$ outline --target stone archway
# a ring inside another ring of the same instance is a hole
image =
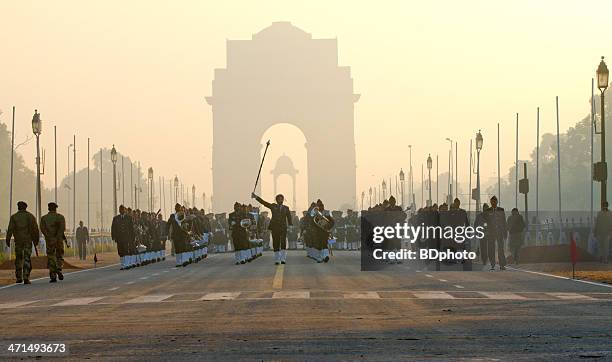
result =
[[[349,67],[337,66],[337,39],[312,39],[311,35],[287,22],[277,22],[253,35],[252,40],[227,40],[227,68],[216,69],[212,96],[206,98],[213,111],[213,193],[216,211],[230,209],[234,201],[248,201],[259,166],[261,152],[265,146],[260,143],[260,138],[268,128],[278,123],[288,123],[296,126],[302,131],[307,141],[308,200],[320,198],[331,208],[337,208],[341,205],[356,205],[356,165],[354,135],[354,104],[360,96],[353,93],[353,84]]]
[[[283,155],[277,159],[274,169],[269,172],[273,175],[273,184],[274,195],[278,195],[277,187],[278,181],[278,177],[282,175],[287,175],[291,178],[292,182],[292,205],[293,209],[296,209],[296,176],[299,172],[299,170],[295,169],[294,165],[292,161],[288,156],[283,153]]]

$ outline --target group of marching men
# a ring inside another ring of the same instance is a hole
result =
[[[210,224],[203,210],[186,208],[176,203],[174,212],[166,222],[160,213],[150,213],[138,210],[133,210],[122,205],[119,209],[119,214],[113,218],[111,233],[112,239],[116,242],[122,270],[125,270],[165,260],[166,256],[166,240],[171,239],[176,259],[176,266],[186,266],[192,263],[196,263],[207,257],[210,228]]]
[[[271,210],[271,218],[264,212],[259,213],[259,208],[235,202],[234,211],[228,215],[226,225],[224,219],[195,208],[188,208],[176,203],[174,213],[165,221],[160,213],[149,213],[120,206],[118,215],[114,217],[112,225],[112,238],[116,243],[121,262],[121,269],[129,269],[165,260],[166,254],[166,240],[170,240],[176,257],[176,266],[187,266],[192,263],[196,263],[207,257],[209,242],[215,243],[215,239],[226,239],[216,234],[225,234],[225,228],[229,229],[235,257],[235,264],[245,264],[261,256],[271,234],[275,264],[286,264],[287,235],[288,228],[299,229],[307,256],[320,263],[330,261],[330,244],[335,244],[341,249],[357,249],[359,240],[358,213],[349,211],[347,218],[342,218],[341,212],[328,212],[320,199],[312,203],[301,219],[297,218],[284,203],[283,195],[277,195],[274,203],[268,203],[253,193],[255,199]]]
[[[334,218],[325,208],[323,203],[320,199],[316,202],[311,204],[308,210],[300,222],[300,228],[302,237],[308,257],[313,259],[319,263],[330,261],[330,251],[329,247],[330,241],[333,243],[334,239],[330,239],[331,231],[335,224]],[[270,203],[253,193],[251,197],[271,210],[271,218],[267,228],[271,231],[274,254],[274,261],[276,265],[282,264],[286,264],[287,232],[288,227],[293,225],[293,219],[292,214],[288,207],[283,204],[284,200],[284,196],[280,194],[275,197],[275,203]],[[236,202],[234,213],[230,214],[230,221],[234,215],[234,219],[229,225],[233,225],[232,230],[232,238],[236,247],[235,240],[239,240],[244,235],[238,226],[239,220],[244,213],[240,214],[241,205]],[[236,258],[243,257],[237,251]]]
[[[332,229],[335,224],[335,219],[325,208],[323,203],[320,199],[311,204],[306,214],[302,219],[300,223],[301,233],[306,251],[307,256],[319,263],[323,262],[327,263],[330,258],[330,245],[335,243],[336,239],[330,238]]]
[[[154,263],[165,260],[166,255],[165,246],[167,238],[167,230],[166,223],[159,213],[149,213],[137,209],[133,210],[122,205],[119,207],[119,215],[114,216],[111,228],[111,237],[116,243],[121,265],[121,270],[125,270]]]
[[[250,205],[241,204],[237,202],[234,205],[234,211],[228,215],[228,221],[234,249],[235,261],[235,265],[244,264],[254,260],[262,255],[264,248],[263,239],[259,238],[262,224],[259,221],[259,213]]]
[[[177,203],[175,206],[175,213],[171,214],[168,222],[169,235],[172,242],[176,258],[176,267],[185,267],[192,263],[196,263],[207,257],[208,253],[208,245],[211,233],[211,227],[210,222],[204,211],[196,208],[187,208]]]

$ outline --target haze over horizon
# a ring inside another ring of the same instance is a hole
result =
[[[440,155],[440,171],[446,170],[447,136],[459,141],[459,184],[466,190],[469,141],[480,128],[485,138],[481,165],[483,182],[496,175],[496,123],[502,122],[502,176],[514,162],[514,114],[520,113],[519,159],[527,159],[535,145],[535,108],[541,106],[541,134],[555,131],[554,98],[560,96],[560,120],[562,132],[589,113],[590,84],[601,55],[612,55],[612,46],[606,42],[612,31],[594,15],[608,13],[612,6],[609,2],[567,3],[518,1],[510,5],[489,1],[426,3],[387,1],[373,5],[344,1],[307,3],[274,1],[263,3],[182,1],[181,6],[172,3],[135,1],[127,3],[115,1],[101,3],[20,1],[0,3],[0,31],[4,35],[0,96],[1,122],[10,125],[11,107],[17,106],[16,142],[31,134],[30,122],[34,109],[39,109],[45,122],[40,144],[47,150],[47,166],[52,165],[53,125],[58,127],[59,178],[66,173],[66,147],[77,132],[77,168],[86,167],[86,137],[92,138],[92,156],[100,147],[109,148],[114,144],[123,153],[141,162],[143,170],[152,165],[158,175],[168,178],[178,174],[187,185],[195,184],[199,192],[211,193],[212,110],[203,98],[210,95],[214,69],[226,67],[226,39],[246,39],[277,21],[287,21],[317,38],[338,38],[338,65],[350,67],[356,93],[362,94],[355,106],[355,135],[357,155],[357,193],[408,167],[408,144],[412,144],[416,186],[420,177],[420,167],[429,153]],[[269,171],[282,153],[297,153],[305,141],[299,131],[274,126],[266,135],[274,144],[262,173],[269,192]],[[34,143],[19,148],[30,168],[34,169]],[[304,157],[296,154],[293,160],[297,169],[305,170]],[[46,188],[53,185],[52,171],[43,176]],[[252,183],[256,175],[244,174],[247,183]]]

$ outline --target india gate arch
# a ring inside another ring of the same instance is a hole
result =
[[[244,202],[249,201],[265,145],[260,142],[266,130],[278,123],[288,123],[300,129],[306,139],[306,147],[308,175],[308,200],[313,201],[319,198],[325,202],[327,208],[356,207],[356,162],[354,132],[354,105],[360,97],[354,93],[350,67],[338,66],[337,39],[313,39],[311,35],[287,22],[276,22],[253,35],[251,40],[227,40],[227,64],[225,69],[215,69],[211,96],[205,98],[212,107],[213,121],[213,142],[212,159],[214,207],[216,211],[230,210],[235,201]],[[260,192],[260,185],[255,192]],[[270,147],[274,147],[273,139]]]

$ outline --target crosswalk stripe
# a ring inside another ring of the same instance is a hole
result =
[[[216,293],[209,293],[199,299],[201,300],[230,300],[235,299],[242,293],[238,292],[220,292]]]
[[[58,303],[57,303],[52,306],[70,306],[87,305],[91,303],[95,302],[104,298],[105,297],[83,297],[79,298],[76,298],[68,299]]]
[[[506,292],[478,292],[481,294],[486,296],[491,299],[504,300],[521,300],[528,299],[525,297],[514,293]]]
[[[591,300],[596,299],[586,295],[575,293],[547,293],[547,294],[560,299],[569,300]]]
[[[180,302],[217,300],[282,299],[384,299],[395,300],[399,299],[442,300],[496,300],[500,301],[507,300],[522,300],[527,301],[531,300],[560,301],[591,301],[606,300],[606,296],[612,297],[612,293],[602,293],[586,294],[566,292],[485,292],[473,291],[469,292],[461,291],[450,292],[438,291],[407,291],[401,296],[390,296],[384,291],[329,291],[335,296],[325,296],[326,291],[314,291],[316,292],[297,290],[299,291],[273,291],[265,296],[249,297],[248,291],[245,296],[243,292],[213,292],[207,293],[201,298],[196,297],[187,299],[179,298],[175,300],[170,298],[174,296],[179,296],[192,293],[178,294],[148,295],[141,296],[125,301],[110,301],[104,304],[139,303]],[[108,297],[84,297],[61,300],[55,300],[53,304],[44,306],[63,306],[96,305],[98,301]],[[23,301],[0,303],[0,309],[7,309],[36,306],[42,300],[33,300],[31,301]],[[473,293],[484,297],[474,298]],[[238,299],[242,295],[246,297]]]
[[[344,294],[344,298],[349,299],[380,299],[380,295],[376,292],[349,292],[351,293],[346,293]]]
[[[417,298],[422,299],[455,299],[455,297],[445,292],[435,291],[431,291],[429,292],[413,292],[413,293]]]
[[[275,275],[273,280],[273,284],[272,288],[275,289],[282,289],[283,281],[283,277],[285,264],[281,264],[277,266]]]
[[[278,292],[274,292],[272,296],[272,298],[278,299],[278,298],[299,299],[306,299],[310,298],[310,293],[307,291],[280,291]]]
[[[7,309],[19,307],[38,302],[39,301],[36,300],[32,301],[26,301],[14,302],[4,303],[0,304],[0,309]]]
[[[151,303],[160,302],[171,297],[172,297],[171,293],[170,295],[147,295],[141,296],[127,301],[124,303]]]

